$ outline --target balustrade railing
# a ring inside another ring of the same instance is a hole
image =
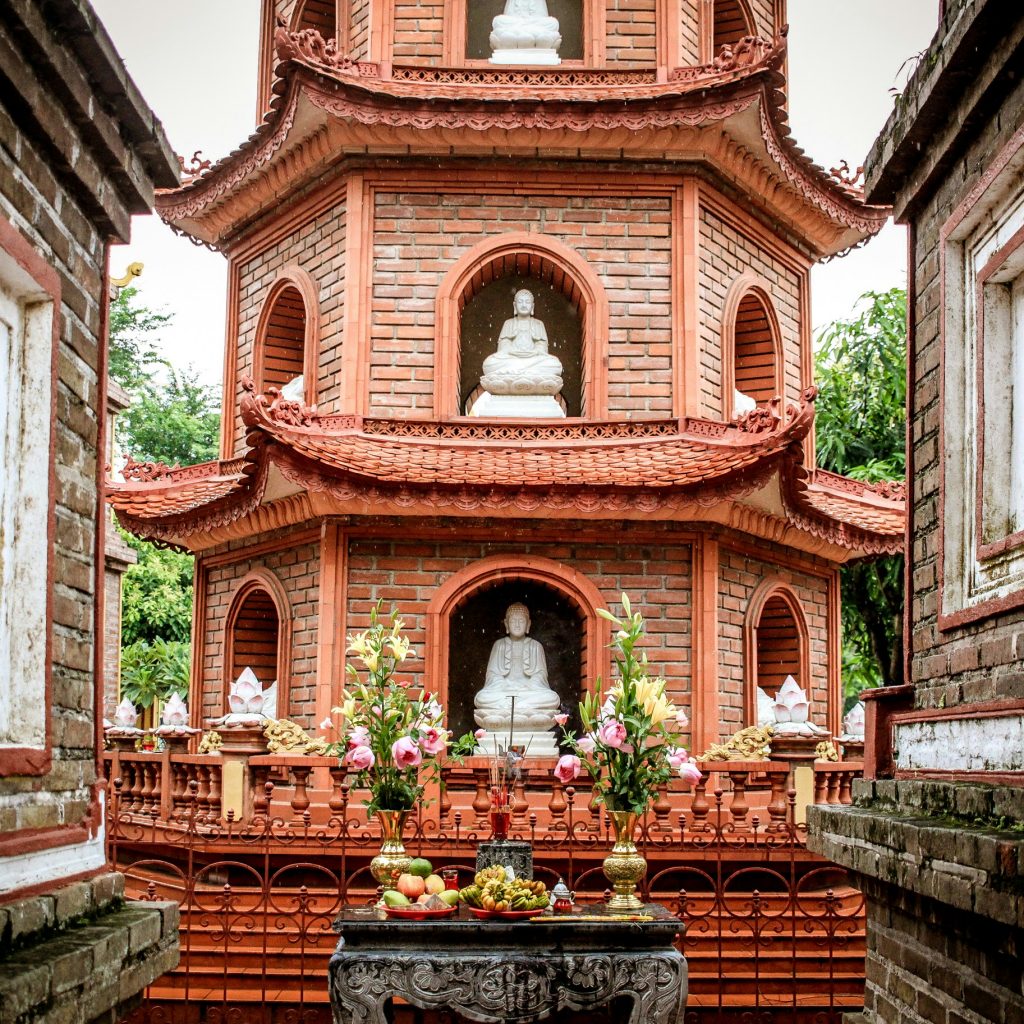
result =
[[[189,812],[199,824],[234,825],[230,834],[238,834],[270,813],[269,793],[274,792],[275,814],[313,829],[338,822],[373,831],[362,803],[365,793],[352,789],[346,768],[329,756],[256,755],[237,759],[220,755],[195,755],[167,752],[105,753],[108,779],[117,780],[120,811],[130,818],[181,829]],[[794,767],[784,761],[710,762],[701,765],[704,777],[691,788],[675,780],[661,788],[647,816],[645,828],[652,836],[672,834],[682,825],[694,836],[708,829],[710,816],[738,831],[786,823],[795,789]],[[562,784],[553,773],[554,761],[533,760],[514,789],[511,831],[521,836],[597,833],[604,829],[602,811],[589,797],[585,777],[572,787]],[[489,831],[488,761],[470,757],[463,765],[444,768],[441,785],[434,788],[416,814],[420,832],[470,837],[475,841]],[[862,774],[861,762],[813,762],[813,802],[836,805],[850,804],[852,780]],[[238,783],[225,795],[225,775],[233,775]]]
[[[150,987],[137,1024],[330,1024],[325,968],[336,939],[330,925],[341,904],[371,900],[376,894],[368,863],[379,847],[379,833],[335,758],[256,756],[245,759],[161,753],[108,754],[111,779],[107,830],[111,861],[125,873],[127,893],[137,899],[177,899],[183,913],[181,966]],[[690,790],[677,781],[662,790],[638,831],[637,841],[649,865],[642,892],[672,909],[686,925],[680,942],[689,962],[691,988],[685,1024],[838,1024],[842,1014],[862,1004],[864,964],[864,901],[843,871],[806,851],[804,827],[798,823],[797,791],[807,791],[824,800],[846,803],[857,764],[825,763],[794,768],[784,762],[717,762],[704,764],[705,778]],[[535,876],[551,884],[561,876],[582,900],[600,899],[608,886],[600,866],[613,841],[601,809],[592,805],[587,782],[563,787],[548,764],[534,764],[517,789],[512,832],[532,841]],[[457,869],[463,885],[473,876],[476,842],[489,836],[485,763],[472,761],[448,771],[432,805],[418,809],[403,835],[408,852]],[[440,1024],[435,1016],[414,1017],[398,1007],[396,1023]]]

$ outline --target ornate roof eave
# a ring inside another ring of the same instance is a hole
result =
[[[648,519],[719,523],[840,562],[899,549],[902,541],[902,504],[880,496],[866,497],[851,480],[836,500],[878,508],[882,526],[899,526],[899,537],[854,527],[830,517],[813,492],[836,492],[835,478],[816,483],[802,470],[804,443],[813,422],[814,390],[810,389],[799,407],[791,406],[783,418],[764,408],[736,425],[701,420],[548,425],[501,423],[437,423],[317,415],[299,403],[247,393],[242,402],[250,447],[242,464],[209,464],[210,477],[225,477],[231,467],[236,487],[201,506],[192,497],[202,482],[201,467],[166,471],[148,483],[114,485],[109,498],[123,524],[138,535],[195,550],[325,515],[468,516],[513,516],[521,518]],[[505,466],[518,453],[523,463],[542,465],[569,452],[580,465],[598,462],[592,481],[582,486],[562,481],[416,478],[403,467],[461,450],[462,464],[485,464],[488,458]],[[741,503],[740,499],[768,486],[776,475],[785,498],[787,518],[767,515]],[[686,447],[704,461],[684,484],[659,481],[659,471],[671,477],[673,445]],[[647,470],[636,474],[636,483],[602,481],[601,459],[617,464],[630,455]],[[302,491],[287,498],[262,504],[270,469]],[[393,473],[371,472],[359,460],[381,448]],[[352,466],[328,454],[332,451],[354,456]],[[144,515],[147,491],[156,515]],[[318,460],[316,450],[329,452]]]
[[[671,158],[678,161],[707,160],[796,229],[819,256],[831,256],[863,241],[884,224],[889,210],[864,205],[860,191],[829,176],[792,142],[786,120],[779,68],[785,53],[783,40],[763,45],[751,63],[736,67],[679,68],[664,82],[609,84],[591,87],[577,83],[588,75],[607,78],[628,73],[572,71],[572,88],[534,83],[558,77],[555,72],[414,69],[416,80],[381,78],[377,66],[323,55],[307,38],[304,47],[296,46],[279,65],[274,100],[263,125],[237,151],[174,190],[158,194],[157,211],[172,227],[210,245],[219,245],[287,193],[346,154],[403,151],[412,155],[426,145],[435,153],[438,140],[457,156],[520,151],[531,156],[544,149],[577,150],[581,158]],[[527,84],[471,87],[460,79],[513,74]],[[459,83],[422,80],[429,75],[459,77]]]

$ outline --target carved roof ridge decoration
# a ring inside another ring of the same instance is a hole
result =
[[[213,244],[226,233],[213,227],[205,232],[181,223],[203,217],[216,221],[213,210],[246,180],[275,168],[275,179],[299,178],[307,167],[319,166],[337,154],[339,140],[332,134],[340,123],[394,133],[460,130],[479,136],[491,130],[509,132],[539,130],[577,133],[707,128],[758,105],[764,154],[748,154],[777,184],[776,203],[788,191],[792,202],[812,208],[832,226],[846,228],[822,254],[860,244],[847,233],[874,234],[888,218],[888,208],[865,205],[860,191],[832,177],[803,153],[791,138],[780,83],[786,44],[781,36],[770,45],[751,36],[752,62],[730,68],[728,64],[706,65],[715,75],[684,81],[684,68],[674,81],[615,86],[609,77],[620,72],[595,71],[594,85],[545,86],[534,77],[530,86],[454,83],[444,89],[379,74],[379,68],[346,59],[311,30],[287,35],[289,57],[280,64],[272,101],[263,124],[237,150],[179,188],[157,194],[157,208],[164,221],[206,244]],[[334,120],[313,127],[305,115],[302,138],[290,138],[301,98]],[[443,69],[447,75],[511,74],[487,69]],[[775,195],[775,190],[758,190],[759,194]],[[273,191],[279,196],[281,180]]]
[[[904,480],[885,480],[871,483],[819,468],[816,468],[812,484],[866,498],[872,498],[893,503],[906,504],[906,485]]]

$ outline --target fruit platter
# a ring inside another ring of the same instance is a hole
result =
[[[384,890],[378,905],[390,917],[398,919],[422,920],[449,917],[457,912],[460,896],[457,890],[447,889],[444,880],[434,872],[430,862],[422,858],[415,858],[409,865],[407,871],[399,876],[395,889]]]
[[[477,873],[473,883],[459,891],[460,898],[475,916],[483,918],[516,919],[532,917],[545,912],[549,908],[550,898],[544,882],[510,878],[504,867],[493,865]]]

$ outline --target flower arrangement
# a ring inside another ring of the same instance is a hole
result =
[[[342,704],[331,711],[341,716],[342,740],[329,746],[356,775],[356,785],[367,789],[371,797],[365,801],[369,811],[408,811],[422,801],[426,784],[436,779],[445,758],[458,761],[473,750],[475,739],[470,733],[452,744],[449,732],[443,727],[443,710],[434,696],[421,688],[411,688],[395,676],[397,667],[414,653],[402,632],[404,625],[395,608],[386,619],[381,617],[381,601],[371,611],[371,628],[349,637],[348,653],[356,656],[366,672],[366,680],[361,679],[360,670],[350,661],[346,669],[351,684],[342,694]],[[321,724],[326,729],[334,725],[330,719]]]
[[[675,707],[666,694],[664,679],[650,677],[646,654],[636,651],[644,636],[644,620],[639,611],[633,611],[627,595],[622,595],[623,620],[603,609],[597,613],[612,623],[617,632],[611,645],[618,677],[604,694],[599,679],[596,692],[590,694],[579,704],[583,735],[578,737],[566,729],[563,715],[556,720],[572,753],[561,756],[554,773],[566,785],[586,771],[592,780],[596,798],[610,810],[644,814],[660,787],[675,773],[692,784],[702,777],[696,762],[679,743],[679,733],[689,725],[684,711]]]

